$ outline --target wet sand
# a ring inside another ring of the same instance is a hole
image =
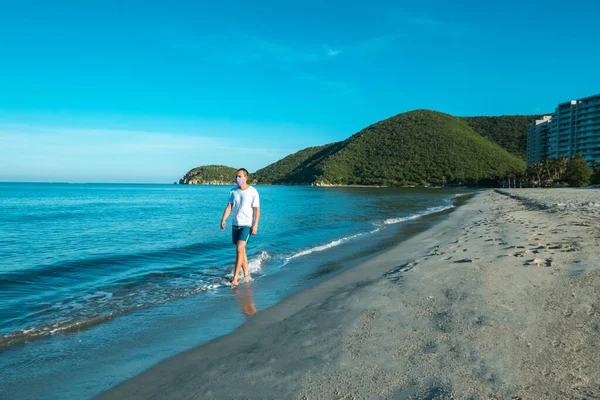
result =
[[[457,398],[463,399],[600,399],[600,189],[530,190],[482,191],[439,224],[369,261],[299,293],[266,310],[250,315],[247,322],[233,333],[163,361],[151,369],[98,396],[102,399],[425,399]]]

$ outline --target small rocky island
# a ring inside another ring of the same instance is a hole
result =
[[[186,173],[183,178],[179,180],[179,184],[189,184],[212,185],[230,185],[234,183],[237,170],[231,167],[220,165],[208,165],[194,168]]]

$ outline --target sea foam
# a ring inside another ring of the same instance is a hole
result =
[[[441,206],[431,207],[422,212],[403,217],[392,218],[384,220],[384,224],[388,225],[395,224],[411,220],[414,220],[422,217],[428,215],[435,213],[444,211],[456,207],[452,204],[451,204]]]
[[[367,232],[360,233],[339,239],[333,241],[326,244],[314,247],[301,251],[290,256],[286,258],[286,261],[299,257],[303,256],[317,252],[323,251],[339,245],[353,239],[366,235],[375,233],[382,228],[377,228],[377,229]]]

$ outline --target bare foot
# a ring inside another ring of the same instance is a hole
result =
[[[239,284],[237,279],[231,281],[232,286],[237,287],[238,285]]]

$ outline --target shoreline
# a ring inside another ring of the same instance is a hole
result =
[[[258,313],[232,333],[165,360],[145,372],[96,397],[101,399],[126,398],[408,398],[415,396],[494,398],[569,398],[600,393],[599,349],[593,345],[600,317],[596,293],[600,286],[598,251],[600,234],[592,223],[582,224],[581,214],[534,209],[497,191],[481,191],[438,224],[364,263],[291,296],[276,305]],[[595,214],[584,217],[594,222]]]
[[[11,350],[16,346],[42,339],[46,339],[55,335],[59,335],[71,332],[79,332],[84,331],[119,317],[129,314],[130,310],[123,312],[118,311],[86,320],[78,321],[71,325],[57,327],[56,322],[52,322],[46,325],[34,326],[19,331],[15,331],[0,337],[0,352],[7,350]],[[475,191],[465,193],[457,193],[453,198],[448,200],[453,204],[449,207],[438,210],[425,209],[407,217],[397,217],[402,222],[443,214],[448,210],[459,206],[464,199],[474,195]],[[372,232],[367,231],[356,233],[346,237],[336,238],[329,242],[306,249],[299,250],[288,258],[293,259],[299,256],[304,256],[325,250],[330,250],[329,247],[337,246],[349,240],[354,239],[360,236],[369,235],[378,231],[378,229]],[[372,253],[362,253],[361,258],[368,259],[394,246],[388,244],[385,250],[377,249],[372,249]],[[397,218],[387,218],[383,223],[384,225],[395,224],[398,222],[387,222]],[[402,241],[406,240],[409,234],[402,233],[398,238]],[[40,331],[40,334],[32,335],[30,331]],[[49,332],[43,329],[50,326],[53,330]],[[421,228],[416,230],[418,234],[424,229],[429,228]],[[359,262],[347,262],[354,265]]]

